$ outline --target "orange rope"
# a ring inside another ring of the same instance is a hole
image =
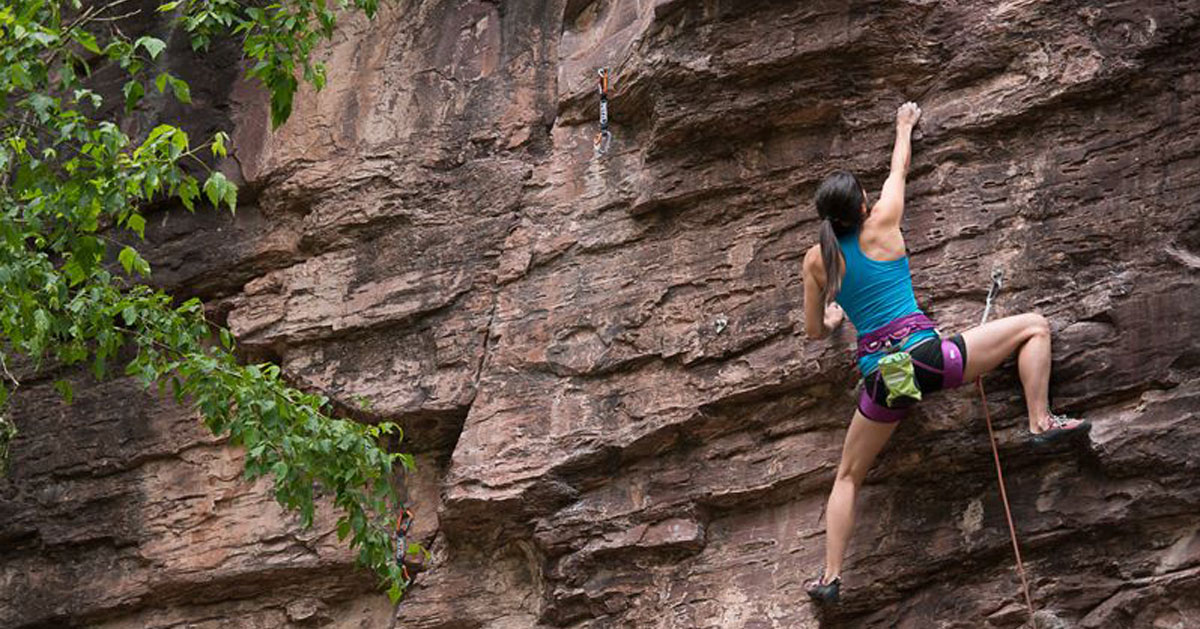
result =
[[[1021,557],[1018,541],[1004,482],[999,454],[982,383],[982,377],[977,377],[976,382],[980,396],[991,445],[1003,503],[1019,574],[1021,579],[1023,593],[1030,615],[1030,621],[1036,628],[1036,623],[1034,619],[1035,611],[1030,595],[1028,584]]]

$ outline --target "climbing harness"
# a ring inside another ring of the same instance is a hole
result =
[[[594,151],[597,156],[607,155],[613,134],[609,131],[608,100],[608,68],[603,68],[598,71],[598,88],[600,101],[599,114],[599,131],[594,138]]]
[[[1007,495],[996,441],[987,404],[985,392],[982,383],[982,375],[975,380],[979,392],[995,463],[1001,496],[1004,507],[1017,566],[1022,586],[1022,590],[1030,615],[1030,622],[1036,626],[1034,607],[1030,596],[1027,578],[1024,569],[1015,528]],[[986,323],[995,295],[1001,287],[1003,276],[1002,270],[998,268],[993,270],[991,278],[992,284],[989,290],[983,315],[980,324]]]
[[[859,358],[869,354],[882,351],[887,353],[878,362],[880,376],[887,392],[886,404],[890,406],[897,398],[911,398],[918,401],[922,399],[922,393],[916,382],[914,364],[910,353],[918,347],[935,339],[927,338],[908,348],[903,347],[911,335],[924,330],[935,329],[935,323],[922,313],[918,312],[900,318],[864,336],[859,340],[857,354]]]
[[[395,547],[395,561],[401,570],[403,580],[402,587],[407,588],[413,581],[405,561],[407,554],[408,543],[407,538],[413,522],[413,513],[401,504],[400,514],[397,518],[393,539]]]
[[[891,347],[903,345],[905,339],[914,333],[923,330],[936,329],[935,323],[920,311],[899,318],[876,330],[864,335],[858,340],[856,357],[860,358]]]

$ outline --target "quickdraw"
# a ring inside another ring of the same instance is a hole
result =
[[[594,149],[597,156],[605,155],[608,151],[611,143],[612,135],[609,130],[608,101],[608,70],[604,68],[598,71],[598,88],[600,100],[599,117],[599,124],[600,130],[596,135],[594,141]]]
[[[992,281],[992,285],[989,291],[986,299],[985,308],[981,321],[981,325],[986,322],[989,316],[995,294],[1002,287],[1003,275],[1003,270],[998,268],[993,269],[991,277]]]
[[[395,547],[395,562],[401,569],[403,581],[402,587],[406,588],[412,583],[413,579],[408,569],[406,562],[408,543],[407,539],[413,522],[413,513],[406,508],[401,507],[401,512],[397,519],[393,539]]]

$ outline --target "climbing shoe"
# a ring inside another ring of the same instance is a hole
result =
[[[822,604],[834,604],[839,602],[841,577],[837,577],[827,583],[823,583],[823,575],[806,584],[806,593],[816,602]]]
[[[1078,435],[1085,435],[1090,431],[1091,425],[1089,421],[1051,413],[1048,418],[1049,426],[1043,431],[1032,436],[1032,441],[1037,445],[1047,445],[1060,442]]]

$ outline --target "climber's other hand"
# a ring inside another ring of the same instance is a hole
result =
[[[833,303],[826,305],[824,317],[824,323],[826,330],[832,331],[840,325],[844,319],[844,312],[840,305]]]

